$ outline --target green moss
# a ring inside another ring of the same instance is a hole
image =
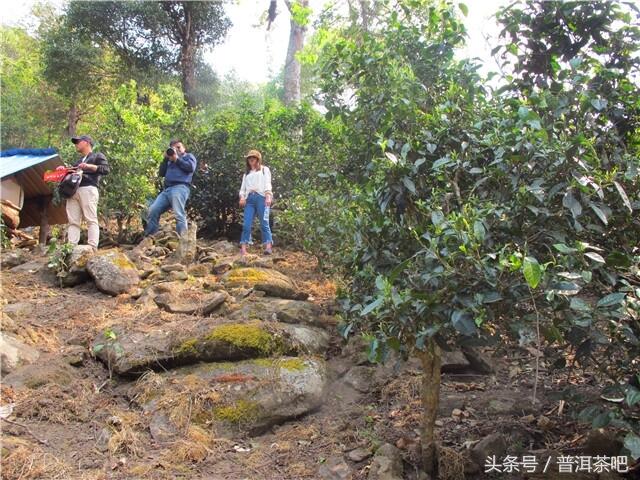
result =
[[[241,285],[251,284],[251,285],[269,280],[269,276],[266,272],[253,268],[238,268],[230,271],[227,275],[225,279],[228,283],[235,284],[243,284]]]
[[[306,367],[304,360],[297,358],[292,358],[290,359],[282,360],[278,362],[278,366],[287,370],[294,371],[303,371]]]
[[[259,416],[261,408],[256,402],[241,399],[230,405],[215,407],[213,410],[213,414],[216,419],[233,424],[249,423],[256,420]]]
[[[174,351],[177,355],[188,355],[197,353],[197,340],[193,337],[182,342]]]
[[[223,341],[235,346],[242,348],[252,348],[266,355],[273,353],[278,349],[279,342],[275,339],[273,335],[258,325],[254,324],[228,324],[216,327],[205,339],[211,341]]]
[[[303,359],[297,358],[292,358],[280,360],[281,359],[267,358],[262,358],[260,359],[255,359],[251,361],[254,365],[267,368],[276,367],[281,368],[292,371],[301,371],[305,369],[306,365]]]

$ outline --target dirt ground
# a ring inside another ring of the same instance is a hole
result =
[[[356,362],[335,332],[328,356],[332,382],[324,405],[317,411],[252,438],[239,430],[234,438],[214,438],[204,443],[197,439],[203,432],[189,430],[181,440],[167,444],[156,443],[148,432],[149,419],[125,395],[135,380],[109,377],[109,372],[89,354],[89,343],[101,330],[135,314],[144,320],[145,306],[135,304],[126,294],[114,298],[99,292],[92,283],[65,289],[55,287],[44,271],[33,273],[2,272],[3,298],[14,321],[15,334],[44,353],[48,360],[36,375],[42,382],[29,388],[2,388],[2,405],[15,404],[11,423],[2,420],[2,479],[318,479],[320,466],[336,459],[347,463],[352,479],[366,479],[369,473],[371,457],[356,463],[344,455],[357,447],[374,450],[386,441],[400,448],[404,462],[404,479],[418,478],[417,440],[421,410],[419,398],[420,373],[416,365],[369,367],[374,374],[369,384],[357,389],[343,381],[345,373]],[[488,353],[496,371],[488,376],[466,371],[442,375],[441,415],[436,426],[446,465],[464,462],[461,452],[488,435],[499,431],[508,439],[508,454],[576,455],[583,451],[590,434],[587,426],[576,421],[575,416],[598,391],[594,377],[582,371],[557,373],[543,364],[537,387],[537,404],[532,403],[535,378],[532,354],[513,345]],[[318,271],[314,260],[300,252],[286,252],[277,269],[294,278],[311,299],[331,312],[336,286]],[[555,476],[490,475],[469,472],[465,478],[556,478]],[[582,395],[571,401],[558,401],[558,394],[569,387]],[[614,475],[561,476],[557,478],[619,478]],[[149,321],[157,321],[157,315],[148,315]]]

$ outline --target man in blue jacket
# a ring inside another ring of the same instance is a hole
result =
[[[193,176],[196,169],[197,161],[194,155],[186,152],[184,144],[179,140],[172,140],[159,169],[159,176],[164,178],[164,189],[157,197],[149,208],[145,236],[152,235],[157,232],[159,225],[159,218],[165,212],[172,208],[176,221],[176,230],[181,237],[186,233],[188,228],[185,207],[190,194],[190,188]]]

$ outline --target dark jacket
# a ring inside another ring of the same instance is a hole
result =
[[[80,159],[72,166],[76,167],[81,163],[95,164],[99,167],[96,172],[83,171],[82,179],[80,187],[91,186],[98,187],[102,176],[108,174],[110,170],[106,157],[102,153],[96,152],[92,152],[84,160]]]
[[[197,161],[194,155],[190,153],[185,153],[182,157],[179,156],[175,162],[169,161],[168,157],[165,157],[159,168],[159,175],[165,178],[165,188],[180,184],[190,186],[196,167]]]

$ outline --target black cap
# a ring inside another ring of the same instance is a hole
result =
[[[86,141],[92,146],[93,146],[93,142],[92,138],[88,135],[83,135],[76,137],[72,137],[71,140],[73,144],[76,144],[80,141]]]

